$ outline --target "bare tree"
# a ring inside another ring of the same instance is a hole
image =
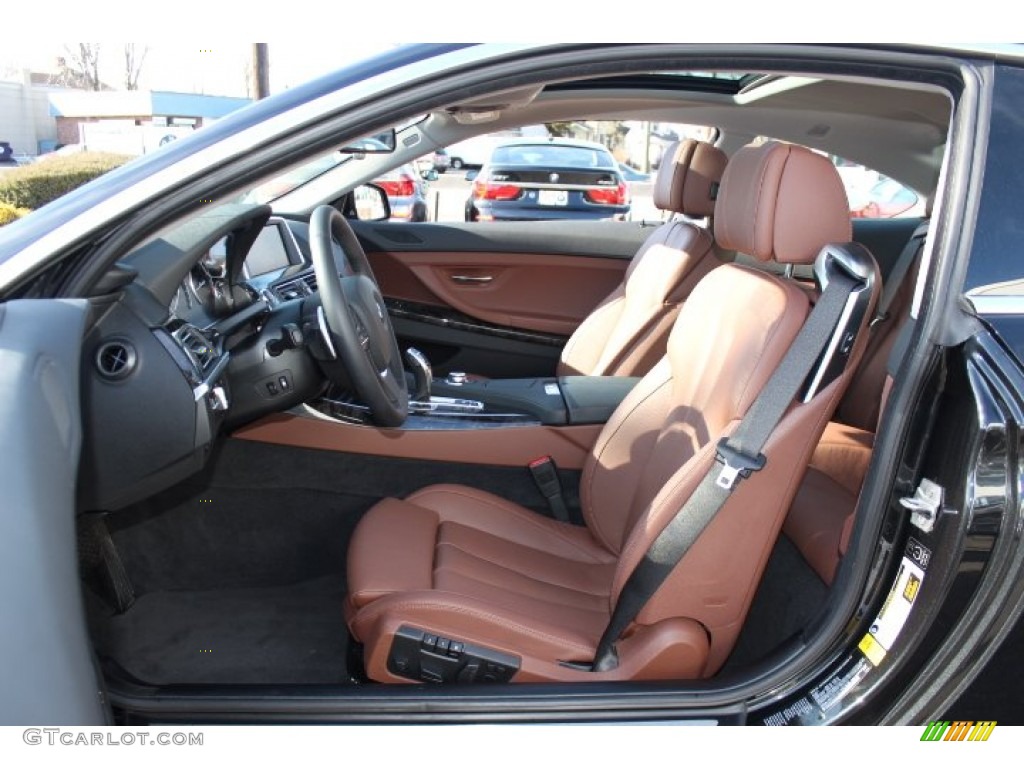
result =
[[[23,65],[12,59],[0,61],[0,81],[20,81],[23,76]]]
[[[548,131],[551,136],[562,137],[573,137],[573,121],[553,121],[545,124]]]
[[[254,92],[253,83],[254,85],[253,70],[253,63],[252,56],[246,56],[243,65],[243,73],[245,84],[245,94],[249,99],[253,98]]]
[[[57,77],[58,84],[71,87],[97,91],[104,89],[99,77],[98,70],[100,51],[100,43],[78,43],[74,45],[64,45],[65,56],[58,57],[58,66],[60,71]]]
[[[142,46],[141,51],[136,48],[136,43],[126,43],[124,47],[124,59],[125,63],[124,80],[125,89],[131,91],[138,90],[139,79],[144,62],[149,49],[148,46]]]

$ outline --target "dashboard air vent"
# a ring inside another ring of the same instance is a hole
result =
[[[183,324],[174,331],[173,335],[199,371],[205,371],[215,360],[217,354],[215,349],[197,328],[188,324]]]
[[[104,343],[97,349],[95,360],[95,365],[101,377],[110,381],[123,380],[133,372],[137,363],[137,354],[133,346],[124,340],[112,340]]]
[[[273,286],[273,292],[281,301],[288,301],[293,299],[311,295],[317,291],[317,281],[315,273],[311,272],[306,274],[296,277]]]

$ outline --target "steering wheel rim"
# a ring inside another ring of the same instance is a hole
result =
[[[344,365],[356,393],[369,407],[372,420],[380,426],[393,427],[401,425],[408,416],[408,395],[400,351],[389,316],[366,255],[350,225],[338,210],[327,204],[315,209],[310,220],[310,246],[325,328],[338,358]],[[333,253],[332,241],[338,241],[355,273],[351,276],[340,277]]]

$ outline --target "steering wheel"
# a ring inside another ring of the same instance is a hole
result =
[[[383,300],[366,255],[351,227],[339,211],[331,206],[323,205],[314,210],[310,220],[310,246],[323,315],[330,344],[345,367],[358,396],[368,405],[373,421],[380,426],[393,427],[401,425],[408,415],[408,394],[400,350]],[[340,278],[334,256],[333,241],[341,246],[355,274]]]

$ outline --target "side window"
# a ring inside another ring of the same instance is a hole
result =
[[[850,204],[851,218],[897,218],[920,217],[924,215],[925,201],[919,194],[895,180],[864,166],[836,156],[831,157],[844,183]]]
[[[926,205],[925,198],[899,182],[875,170],[836,155],[827,155],[835,166],[843,182],[849,202],[851,218],[919,218],[924,216]],[[766,141],[768,137],[757,137],[756,143]]]
[[[624,120],[612,121],[578,120],[528,126],[472,138],[418,159],[421,172],[430,174],[429,219],[441,222],[484,222],[506,220],[533,221],[557,219],[658,220],[662,214],[653,205],[653,180],[664,149],[681,138],[713,139],[717,131],[708,127]]]

